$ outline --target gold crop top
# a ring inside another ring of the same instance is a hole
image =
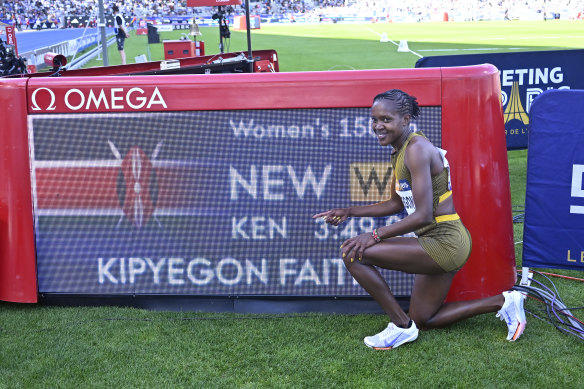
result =
[[[411,175],[404,162],[406,148],[410,141],[415,136],[424,136],[424,134],[412,132],[408,137],[402,148],[398,152],[391,154],[391,161],[396,181],[396,191],[401,198],[407,212],[410,214],[415,211],[415,206],[411,190]],[[446,151],[439,149],[444,164],[444,168],[438,175],[431,177],[433,198],[433,212],[435,212],[438,205],[452,194],[449,169],[449,164],[445,157]]]

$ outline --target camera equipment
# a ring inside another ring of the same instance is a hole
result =
[[[6,51],[6,47],[5,47],[3,42],[1,38],[0,39],[0,60],[5,57],[7,52]]]
[[[22,74],[27,73],[26,58],[15,56],[12,45],[5,46],[3,41],[0,38],[0,76],[6,76],[16,74]]]
[[[220,45],[219,44],[220,53],[224,53],[224,46],[223,39],[230,39],[230,32],[227,21],[225,17],[225,12],[222,8],[222,6],[218,6],[218,11],[212,15],[212,20],[218,20],[219,25]]]
[[[52,76],[58,77],[61,76],[60,72],[67,63],[67,59],[64,55],[51,52],[49,52],[44,55],[44,61],[47,65],[52,67],[51,71],[55,73]]]

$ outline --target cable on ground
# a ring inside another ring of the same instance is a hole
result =
[[[538,286],[515,285],[512,289],[519,291],[539,302],[544,306],[537,311],[525,311],[535,317],[551,324],[557,329],[565,334],[574,336],[584,342],[584,322],[573,315],[570,310],[584,309],[584,307],[576,307],[568,308],[562,300],[556,287],[552,280],[544,274],[536,271],[532,272],[541,276],[552,286],[548,286],[541,282],[534,279],[530,280]],[[539,315],[544,313],[544,317]]]

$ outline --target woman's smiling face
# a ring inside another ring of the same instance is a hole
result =
[[[395,103],[390,100],[382,99],[375,102],[371,108],[371,124],[373,132],[375,133],[381,146],[396,145],[403,138],[405,133],[408,132],[410,119],[410,115],[402,115],[397,111]]]

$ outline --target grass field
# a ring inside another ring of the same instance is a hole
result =
[[[71,388],[84,387],[173,388],[177,387],[298,388],[372,388],[376,387],[405,388],[509,388],[514,387],[545,388],[549,387],[578,388],[584,380],[582,365],[584,343],[557,331],[549,324],[529,316],[526,332],[517,343],[505,341],[506,325],[492,314],[479,316],[443,329],[422,333],[416,342],[389,352],[374,352],[363,346],[362,337],[381,331],[387,319],[380,315],[247,315],[181,312],[159,312],[117,307],[85,308],[62,308],[0,303],[0,388]],[[356,25],[349,24],[264,26],[252,34],[254,49],[277,49],[282,71],[413,67],[419,56],[412,53],[397,53],[395,44],[379,42],[384,32],[392,41],[407,40],[410,48],[420,55],[432,55],[527,50],[550,50],[584,47],[584,25],[576,22],[549,21],[545,22],[378,24]],[[527,151],[508,152],[513,206],[524,206]],[[553,279],[567,307],[584,306],[583,283],[562,279]],[[133,36],[127,42],[128,59],[146,52],[146,38]],[[214,28],[202,29],[208,55],[217,53],[218,33]],[[229,51],[246,50],[245,33],[233,31]],[[162,44],[150,46],[152,60],[163,59]],[[515,241],[522,242],[523,224],[515,223]],[[112,45],[109,50],[112,64],[119,63],[119,56]],[[161,39],[176,39],[181,33],[161,33]],[[536,312],[541,306],[529,300],[526,308]],[[521,264],[521,246],[516,244],[517,262]],[[578,272],[555,272],[582,278]],[[581,318],[582,311],[572,311]]]
[[[308,71],[395,68],[412,68],[420,56],[477,53],[554,50],[570,48],[584,48],[584,26],[580,21],[519,22],[415,23],[339,24],[275,25],[263,25],[260,30],[252,30],[252,49],[275,49],[278,53],[281,71]],[[135,36],[133,32],[131,38],[126,41],[126,51],[129,64],[137,56],[148,52],[147,36]],[[219,54],[218,27],[202,27],[200,40],[204,41],[207,55]],[[242,31],[232,31],[232,37],[226,45],[226,51],[247,51],[246,33]],[[162,60],[164,56],[163,43],[150,45],[151,60]],[[111,65],[120,64],[120,58],[114,43],[108,50]],[[160,32],[161,40],[177,39],[182,35],[180,31]],[[396,52],[400,40],[406,40],[413,53]],[[92,61],[88,66],[101,66],[102,61]],[[383,34],[387,35],[389,42],[379,42]]]

